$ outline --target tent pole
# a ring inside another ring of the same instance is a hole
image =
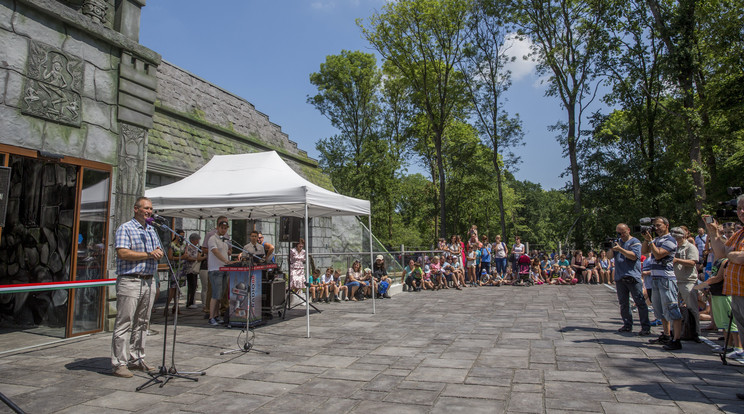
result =
[[[309,281],[310,272],[309,269],[309,239],[308,216],[307,193],[307,188],[305,188],[305,194],[306,198],[305,205],[304,217],[305,233],[304,233],[306,240],[305,252],[306,254],[305,267],[306,281]],[[307,338],[310,338],[310,306],[309,287],[306,286],[305,303],[306,301],[306,311],[307,333]]]
[[[371,213],[368,216],[368,225],[370,253],[371,266],[374,268],[374,257],[372,241],[373,240],[372,236],[371,227]],[[372,296],[373,310],[373,314],[376,314],[376,293],[374,290],[374,279],[372,282],[373,289]]]

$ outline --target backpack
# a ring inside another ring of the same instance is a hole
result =
[[[697,334],[697,322],[693,313],[686,307],[679,307],[683,318],[682,321],[682,327],[681,331],[680,340],[695,341],[699,341],[699,338]]]

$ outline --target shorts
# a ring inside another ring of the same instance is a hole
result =
[[[209,281],[211,285],[211,298],[217,300],[221,299],[224,291],[227,285],[228,273],[224,271],[209,271],[208,273]]]
[[[657,318],[669,321],[681,320],[682,316],[679,308],[678,299],[678,290],[676,280],[663,277],[654,277],[652,280],[652,301],[654,312]]]
[[[729,317],[731,310],[731,296],[723,296],[711,295],[711,305],[714,322],[719,329],[728,329]],[[738,328],[736,324],[736,320],[735,319],[731,321],[731,332],[738,332]]]

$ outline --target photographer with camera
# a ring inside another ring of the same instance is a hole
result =
[[[615,269],[615,279],[616,289],[623,325],[618,332],[632,332],[633,320],[629,304],[629,297],[633,298],[637,308],[641,326],[638,335],[645,336],[650,335],[650,324],[647,305],[643,295],[643,287],[641,277],[641,242],[630,234],[630,229],[625,223],[621,223],[616,226],[618,237],[611,248],[614,253]]]
[[[649,228],[643,229],[642,234],[644,240],[642,246],[642,254],[653,255],[654,261],[651,267],[652,287],[652,305],[662,316],[663,333],[658,338],[648,341],[653,344],[664,344],[664,350],[678,350],[682,348],[680,338],[682,327],[682,316],[679,306],[677,282],[674,270],[673,260],[677,250],[677,242],[669,232],[669,221],[663,217],[657,217],[652,220],[652,226],[658,236],[653,239]],[[670,336],[670,328],[673,328],[673,340]]]

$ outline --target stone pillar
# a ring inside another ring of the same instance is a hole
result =
[[[141,8],[145,6],[146,0],[121,0],[116,7],[114,25],[114,29],[131,39],[137,42],[139,41],[140,21]]]
[[[152,126],[157,86],[156,67],[127,52],[123,52],[119,68],[118,100],[117,117],[120,132],[118,150],[117,164],[114,175],[113,216],[110,222],[110,232],[109,236],[113,246],[114,236],[116,228],[133,217],[133,207],[137,198],[144,195],[146,174],[147,137],[148,131]],[[111,293],[114,287],[109,287],[108,295],[107,318],[105,325],[106,330],[112,329],[115,316],[115,295]],[[110,277],[115,276],[115,250],[110,248]]]

